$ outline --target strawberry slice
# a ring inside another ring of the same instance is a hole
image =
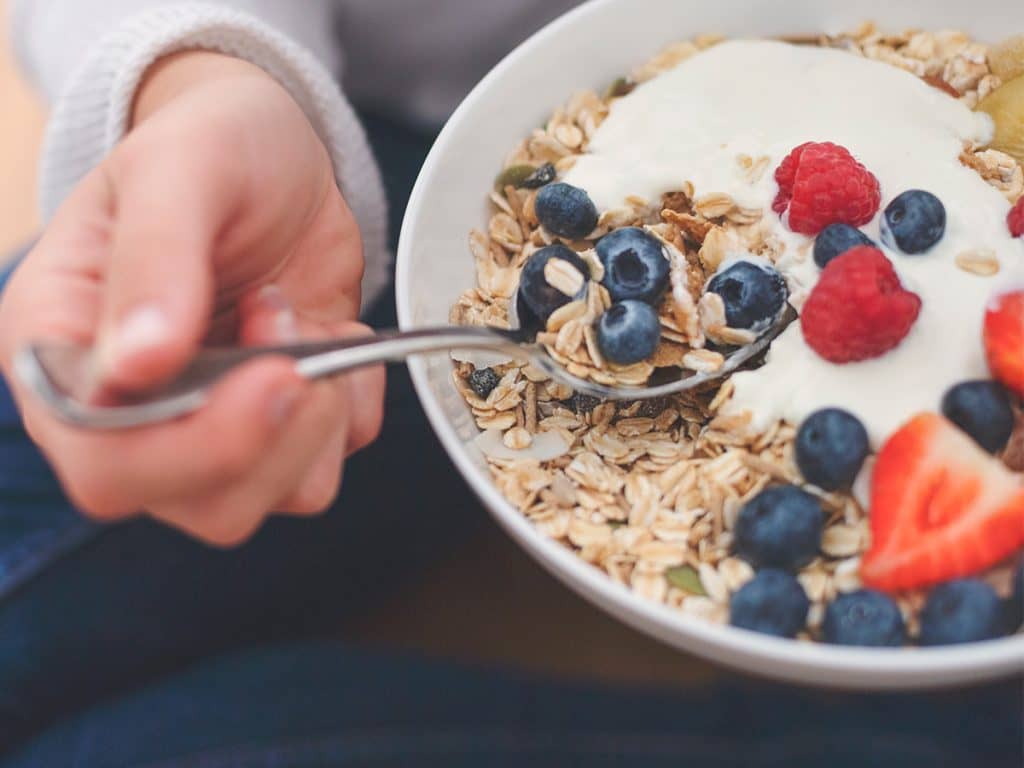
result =
[[[878,456],[872,478],[871,511],[872,546],[862,561],[861,576],[867,586],[889,591],[920,587],[971,574],[992,566],[1024,545],[1024,476],[1016,475],[943,417],[935,414],[921,414],[888,439]]]
[[[986,312],[984,327],[984,341],[989,366],[994,376],[1009,388],[1024,398],[1024,289],[996,295],[990,302]]]

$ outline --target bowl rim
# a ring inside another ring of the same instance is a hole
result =
[[[487,509],[507,533],[549,572],[588,601],[635,628],[673,646],[755,674],[804,683],[868,689],[931,687],[1002,677],[1024,669],[1024,634],[988,641],[933,648],[910,647],[891,649],[847,647],[777,638],[727,625],[718,625],[640,597],[560,545],[537,532],[534,527],[499,491],[485,471],[473,461],[431,389],[426,361],[419,357],[408,360],[413,385],[435,432],[455,466]],[[412,240],[421,206],[435,171],[452,150],[451,141],[456,128],[474,108],[483,93],[539,45],[576,24],[579,19],[621,0],[591,0],[569,11],[538,30],[506,55],[465,97],[442,128],[417,177],[402,224],[396,258],[396,299],[399,325],[403,330],[415,327],[412,306]]]

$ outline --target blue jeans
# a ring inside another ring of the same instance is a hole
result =
[[[347,621],[413,579],[432,561],[447,554],[486,520],[430,431],[403,369],[391,375],[384,433],[377,444],[351,461],[338,505],[319,520],[273,520],[249,543],[234,551],[215,551],[145,519],[102,529],[85,521],[68,504],[45,462],[27,439],[6,391],[0,385],[0,745],[10,766],[81,766],[570,765],[864,765],[867,753],[873,765],[1020,766],[1022,700],[1019,680],[946,696],[846,696],[801,692],[774,685],[732,682],[699,694],[567,685],[441,663],[356,652],[337,641]],[[378,119],[371,132],[384,166],[395,223],[429,137]],[[386,301],[368,319],[376,328],[394,325],[393,307]],[[394,483],[392,467],[403,466],[403,483]],[[382,567],[377,553],[387,550],[390,561]]]
[[[352,650],[338,644],[304,644],[241,653],[202,663],[159,684],[101,706],[56,728],[4,764],[5,768],[52,768],[59,766],[130,768],[308,768],[332,766],[388,766],[466,768],[674,767],[827,768],[1021,768],[1020,688],[1011,684],[933,695],[832,695],[751,682],[724,684],[702,692],[672,692],[551,683],[493,671]]]
[[[78,514],[66,500],[47,465],[23,431],[0,379],[0,749],[47,723],[98,700],[175,671],[202,657],[243,647],[332,634],[459,545],[487,519],[453,468],[425,420],[404,370],[391,374],[383,439],[349,461],[343,493],[327,514],[315,519],[274,518],[246,545],[231,551],[212,549],[161,525],[142,519],[107,527],[96,526]],[[386,303],[371,319],[380,328],[395,323]],[[394,483],[395,466],[403,466],[403,483]]]

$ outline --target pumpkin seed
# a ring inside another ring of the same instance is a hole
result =
[[[511,165],[502,171],[497,177],[495,181],[495,189],[500,193],[504,191],[505,187],[510,185],[517,188],[521,187],[526,180],[538,170],[534,166],[527,164]]]
[[[625,77],[620,77],[613,82],[609,87],[606,93],[606,98],[609,99],[622,97],[627,95],[635,89],[636,83]]]
[[[670,568],[665,573],[665,577],[669,584],[693,595],[705,596],[706,592],[703,587],[698,573],[693,567],[684,565]]]

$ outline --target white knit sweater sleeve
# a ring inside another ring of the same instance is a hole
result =
[[[40,205],[44,218],[49,218],[79,180],[98,164],[124,136],[134,95],[145,70],[161,56],[184,49],[208,49],[243,58],[263,68],[290,91],[331,153],[339,186],[361,227],[367,262],[363,304],[370,302],[387,282],[390,268],[386,244],[386,205],[382,184],[363,130],[330,70],[340,59],[330,40],[330,3],[322,0],[230,0],[204,3],[149,0],[16,0],[12,10],[13,38],[22,65],[39,89],[53,101],[40,168]]]

